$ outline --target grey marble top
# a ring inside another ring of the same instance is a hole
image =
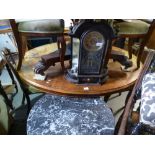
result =
[[[80,98],[52,95],[50,95],[46,94],[48,95],[43,96],[40,100],[35,103],[31,110],[27,120],[27,134],[30,135],[106,135],[113,134],[115,125],[114,119],[113,115],[111,111],[105,104],[103,100],[99,98]]]

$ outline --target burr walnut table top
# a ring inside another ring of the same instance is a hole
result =
[[[114,62],[110,60],[108,65],[109,71],[109,79],[103,84],[102,85],[98,84],[84,85],[74,84],[65,79],[65,74],[61,72],[61,67],[59,62],[55,66],[51,66],[46,72],[47,78],[43,81],[39,80],[35,80],[34,77],[33,67],[40,59],[41,55],[47,54],[53,51],[57,48],[56,44],[48,44],[33,49],[26,52],[21,70],[20,69],[19,73],[21,77],[26,83],[35,87],[38,88],[44,92],[64,95],[79,96],[98,96],[111,94],[124,91],[129,90],[134,84],[139,75],[139,74],[142,69],[142,67],[135,71],[129,72],[125,72],[121,70],[121,66],[118,62]],[[124,52],[126,55],[127,53],[128,52],[124,50],[113,46],[113,50],[118,51]],[[135,67],[136,61],[136,56],[133,55],[132,61],[133,61]],[[66,61],[65,63],[66,67],[70,64]]]

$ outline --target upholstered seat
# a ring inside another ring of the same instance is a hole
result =
[[[119,30],[118,35],[133,35],[142,34],[146,34],[149,28],[150,24],[147,23],[139,20],[128,20],[123,22],[117,23],[116,22],[116,26],[117,26]]]
[[[145,22],[149,24],[151,24],[153,20],[154,19],[140,19],[140,20]]]
[[[19,32],[34,33],[53,33],[51,34],[63,33],[64,29],[64,20],[60,19],[42,19],[40,20],[16,20],[16,21],[18,24],[18,30]]]

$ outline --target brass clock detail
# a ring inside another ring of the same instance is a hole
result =
[[[83,41],[83,45],[85,49],[86,50],[92,52],[98,51],[99,50],[103,47],[105,42],[104,43],[104,38],[102,34],[96,31],[90,31],[92,32],[87,32],[84,37]]]

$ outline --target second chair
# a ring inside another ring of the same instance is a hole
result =
[[[30,38],[51,37],[55,36],[57,39],[58,48],[59,52],[60,60],[62,68],[63,71],[64,69],[64,58],[66,47],[66,45],[64,37],[64,20],[60,19],[42,19],[38,20],[34,19],[28,20],[20,20],[10,19],[10,24],[15,37],[16,43],[17,41],[17,46],[19,54],[19,58],[17,66],[17,70],[20,70],[22,65],[22,62],[24,58],[25,53],[27,49],[27,39]],[[52,60],[55,61],[55,59]]]

